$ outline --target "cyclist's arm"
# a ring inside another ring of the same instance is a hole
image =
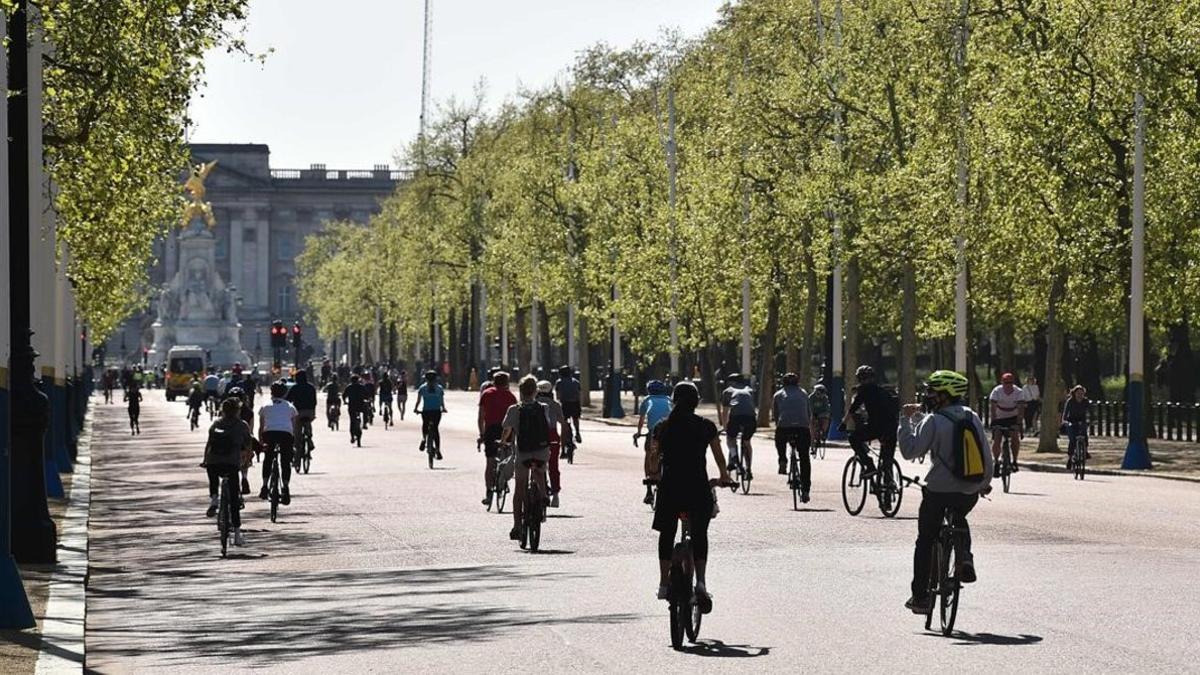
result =
[[[637,435],[642,435],[642,431],[644,426],[645,420],[645,414],[640,412],[637,427]]]
[[[486,426],[485,421],[484,409],[480,404],[478,415],[478,424],[479,434],[482,439],[483,434],[484,436]]]
[[[932,449],[935,436],[935,425],[933,421],[933,415],[922,415],[918,413],[910,417],[901,419],[898,428],[897,443],[903,457],[912,460],[924,455]]]
[[[731,481],[725,456],[721,447],[720,438],[720,433],[711,439],[710,444],[710,450],[719,472],[719,477],[722,483]]]

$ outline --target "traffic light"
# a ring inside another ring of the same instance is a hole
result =
[[[292,332],[292,346],[298,348],[302,342],[302,328],[298,321],[293,323]]]
[[[270,329],[271,341],[271,345],[273,349],[280,349],[286,347],[287,331],[281,320],[274,320]]]

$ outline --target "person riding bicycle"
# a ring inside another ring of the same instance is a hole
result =
[[[575,378],[572,369],[569,365],[563,365],[558,369],[559,377],[554,387],[557,399],[562,405],[564,414],[571,422],[574,434],[575,443],[582,443],[580,432],[581,402],[581,386],[579,380]]]
[[[925,477],[918,517],[918,535],[915,545],[910,599],[904,605],[914,613],[923,615],[929,611],[932,600],[927,594],[932,558],[932,544],[939,534],[945,510],[950,507],[955,513],[954,527],[963,529],[962,550],[955,575],[962,583],[973,583],[976,578],[967,516],[979,500],[979,496],[990,491],[993,458],[986,448],[984,425],[978,415],[963,404],[969,385],[965,376],[953,371],[940,370],[931,374],[924,386],[926,407],[934,412],[930,414],[921,414],[921,404],[908,404],[903,407],[904,418],[898,429],[900,451],[905,458],[913,460],[929,452],[931,466]],[[970,452],[965,437],[955,438],[960,434],[973,434],[974,453]],[[978,464],[973,471],[967,468],[972,463],[963,461],[964,454],[972,456]]]
[[[187,398],[188,416],[190,420],[192,417],[198,418],[200,411],[204,404],[205,396],[201,382],[193,382]]]
[[[254,412],[251,406],[252,399],[249,390],[245,390],[240,387],[231,387],[223,401],[236,398],[240,405],[240,418],[246,425],[248,429],[254,429]],[[252,452],[243,458],[240,466],[241,470],[241,481],[240,490],[241,494],[250,494],[250,488],[248,477],[248,471],[252,463],[253,457],[257,452]],[[251,433],[251,451],[255,449],[257,442]]]
[[[884,480],[889,483],[895,479],[892,473],[886,470],[894,460],[897,439],[896,430],[898,425],[899,409],[894,395],[878,384],[876,371],[870,365],[862,365],[856,371],[855,377],[858,384],[847,411],[845,420],[848,430],[852,422],[853,428],[849,434],[849,445],[865,468],[861,478],[869,480],[877,471],[869,452],[869,442],[875,440],[879,443],[880,469],[884,469]]]
[[[1067,469],[1070,470],[1074,468],[1074,451],[1079,438],[1088,436],[1088,411],[1090,403],[1086,396],[1086,388],[1081,385],[1076,385],[1072,389],[1069,397],[1066,401],[1059,419],[1060,428],[1065,427],[1068,436]]]
[[[561,478],[559,467],[560,450],[564,442],[568,444],[571,442],[570,428],[566,421],[561,404],[554,399],[553,384],[547,380],[537,381],[537,389],[536,400],[545,406],[549,432],[548,446],[549,450],[550,508],[558,508],[560,504]]]
[[[311,425],[314,419],[318,402],[317,389],[309,382],[306,370],[300,369],[295,374],[295,382],[287,392],[286,398],[296,409],[297,413],[294,434],[296,439],[305,438],[306,431],[308,443],[312,443],[312,429]]]
[[[1019,472],[1018,459],[1025,404],[1025,393],[1016,385],[1013,373],[1004,373],[1001,377],[1001,383],[992,390],[989,396],[992,436],[992,455],[998,461],[1002,451],[1002,438],[1007,435],[1011,440],[1012,472]],[[995,470],[999,478],[1000,462],[996,461]]]
[[[772,416],[776,427],[774,439],[778,457],[779,474],[788,476],[788,461],[787,454],[789,444],[795,444],[798,453],[801,502],[808,503],[811,481],[811,461],[809,449],[811,443],[809,394],[799,385],[799,377],[794,373],[784,374],[782,387],[773,395]]]
[[[748,479],[752,479],[752,455],[751,438],[757,426],[757,414],[753,390],[750,386],[747,378],[741,374],[734,374],[729,377],[729,385],[722,393],[718,409],[718,416],[724,426],[730,458],[729,465],[741,467]],[[739,455],[738,435],[741,436]]]
[[[711,597],[706,590],[706,566],[709,548],[708,527],[713,514],[714,498],[707,471],[707,455],[710,451],[719,473],[719,481],[723,484],[731,482],[726,461],[721,448],[719,431],[713,422],[694,414],[699,402],[699,390],[691,381],[681,381],[675,385],[672,394],[673,407],[667,418],[655,427],[654,436],[661,453],[661,477],[652,528],[659,532],[658,553],[660,572],[657,599],[668,599],[668,578],[680,514],[687,514],[696,576],[695,593],[703,612],[711,611]]]
[[[131,435],[140,435],[140,404],[143,398],[138,382],[135,380],[131,380],[125,391],[124,399],[127,403],[127,410],[131,431]]]
[[[262,464],[263,484],[259,494],[261,500],[268,500],[270,478],[274,460],[279,454],[282,480],[280,503],[286,505],[290,503],[290,493],[289,486],[292,468],[297,412],[294,406],[285,399],[288,392],[287,387],[281,380],[271,384],[270,390],[271,402],[261,407],[258,412],[259,422],[259,439],[263,446],[264,460]]]
[[[367,390],[360,381],[359,375],[353,374],[350,378],[350,382],[342,393],[342,398],[345,402],[351,419],[350,430],[352,444],[361,438],[363,428],[362,417],[367,407]],[[355,429],[357,425],[357,436]]]
[[[443,387],[437,383],[437,373],[431,369],[424,374],[425,382],[418,388],[413,410],[414,414],[419,414],[422,419],[422,440],[419,447],[420,451],[425,451],[427,439],[431,439],[436,445],[436,459],[442,460],[439,425],[441,420],[442,414],[447,412],[444,401],[445,392]]]
[[[535,376],[527,375],[519,382],[520,403],[510,406],[506,412],[502,422],[501,443],[511,443],[516,450],[515,483],[513,506],[514,525],[510,533],[510,539],[519,541],[525,504],[526,488],[532,470],[534,480],[543,496],[547,493],[545,467],[549,460],[550,425],[546,405],[536,399],[538,384]]]
[[[401,369],[399,372],[395,381],[394,392],[401,422],[404,418],[408,394],[408,387],[407,374],[405,369]]]
[[[235,396],[222,401],[219,418],[210,425],[202,466],[206,469],[208,480],[210,501],[206,514],[210,518],[216,516],[219,504],[219,486],[221,478],[227,477],[232,489],[236,490],[240,468],[245,453],[252,443],[251,430],[241,418],[241,400]],[[241,530],[240,498],[236,498],[229,514],[234,530],[234,546],[242,546],[246,544]]]
[[[363,375],[361,381],[365,389],[366,395],[365,405],[363,409],[363,416],[362,425],[364,429],[374,423],[375,399],[377,389],[374,377],[368,369]]]
[[[814,387],[809,397],[810,408],[812,417],[812,433],[814,438],[825,438],[829,431],[831,416],[831,406],[828,393],[824,384],[818,382]]]
[[[377,392],[380,408],[383,415],[387,421],[391,419],[393,396],[393,382],[389,373],[385,372],[380,380]]]
[[[203,384],[204,392],[206,399],[214,408],[219,402],[219,390],[220,378],[215,371],[210,370],[204,379]]]
[[[497,486],[494,485],[496,466],[500,458],[499,443],[503,433],[503,422],[509,408],[518,402],[509,389],[509,374],[504,371],[499,371],[494,374],[492,386],[482,392],[479,402],[478,425],[480,437],[483,442],[486,461],[485,474],[485,496],[481,503],[490,507],[493,494]]]
[[[654,437],[654,432],[658,425],[667,418],[672,409],[669,386],[659,380],[651,380],[646,386],[647,396],[640,402],[637,435],[642,437],[644,428],[646,438],[644,460],[644,474],[648,480],[659,480],[661,473],[661,457],[657,441]],[[644,503],[653,504],[654,497],[651,485],[647,485]]]

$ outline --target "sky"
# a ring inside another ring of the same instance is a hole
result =
[[[420,107],[423,0],[251,0],[246,38],[253,52],[273,51],[262,64],[216,50],[205,56],[206,82],[192,102],[190,141],[214,143],[267,143],[273,168],[305,168],[319,162],[331,169],[364,169],[395,161],[397,151],[416,136]],[[564,73],[579,51],[600,41],[621,48],[640,40],[653,41],[664,28],[677,29],[687,36],[699,35],[712,25],[724,0],[433,0],[431,101],[469,100],[481,79],[491,106],[515,95],[521,87],[545,86]]]

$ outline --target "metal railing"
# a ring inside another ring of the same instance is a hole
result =
[[[270,169],[271,179],[288,181],[299,180],[332,181],[345,181],[368,180],[390,181],[394,182],[408,180],[412,177],[413,171],[409,169],[343,170],[315,168],[311,169]]]
[[[1200,442],[1200,404],[1189,404],[1164,402],[1151,404],[1147,429],[1148,436],[1158,439],[1191,442]],[[1124,401],[1091,401],[1089,405],[1088,424],[1090,436],[1115,437],[1128,436],[1129,424],[1127,407]],[[1046,408],[1044,401],[1040,415],[1044,423],[1056,423],[1061,410],[1061,403]],[[990,406],[987,399],[980,399],[976,409],[985,423],[990,425]]]

